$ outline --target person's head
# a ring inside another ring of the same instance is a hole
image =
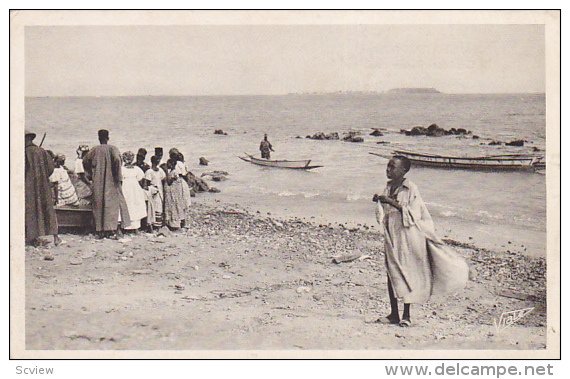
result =
[[[66,158],[65,155],[61,154],[56,154],[54,158],[54,163],[56,167],[63,167],[65,163]]]
[[[167,169],[172,170],[176,167],[176,159],[170,158],[169,160],[168,158],[166,165],[167,165]]]
[[[160,158],[155,155],[151,157],[151,162],[152,166],[154,169],[158,168],[158,166],[160,162]]]
[[[122,154],[123,163],[124,161],[125,165],[132,165],[133,161],[135,156],[133,152],[129,151],[127,151]]]
[[[161,147],[155,147],[155,151],[154,155],[161,158],[163,157],[163,148]]]
[[[140,148],[137,153],[136,160],[137,158],[137,162],[144,162],[144,161],[146,157],[147,153],[146,149],[142,148]]]
[[[28,143],[30,143],[35,139],[36,135],[35,133],[27,130],[25,132],[25,141]]]
[[[266,133],[265,135],[264,133],[264,140],[267,141],[267,137],[268,138]]]
[[[179,152],[177,148],[171,148],[169,151],[169,158],[175,160],[178,158]]]
[[[102,129],[98,131],[98,138],[101,144],[106,144],[109,140],[109,131],[105,129]]]
[[[392,157],[389,162],[387,166],[386,172],[386,176],[391,180],[395,180],[402,179],[409,170],[410,170],[411,164],[410,160],[406,156],[397,155]]]

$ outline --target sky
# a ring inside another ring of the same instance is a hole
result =
[[[241,25],[237,26],[27,26],[25,32],[25,96],[241,95],[264,95],[306,92],[379,91],[405,87],[432,87],[446,93],[514,93],[545,92],[545,58],[544,25]]]

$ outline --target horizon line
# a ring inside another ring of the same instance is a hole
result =
[[[25,95],[24,98],[104,98],[127,97],[235,97],[258,96],[307,96],[330,95],[404,95],[430,95],[434,96],[443,95],[546,95],[546,92],[542,91],[520,92],[448,92],[426,93],[391,93],[387,91],[332,91],[330,92],[303,92],[293,93],[271,94],[157,94],[147,94],[111,95]]]

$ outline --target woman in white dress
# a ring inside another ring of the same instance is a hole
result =
[[[123,225],[123,229],[128,230],[138,230],[141,224],[141,220],[147,216],[147,210],[145,200],[145,194],[141,184],[141,180],[144,179],[144,172],[138,167],[133,165],[134,155],[130,150],[122,154],[123,161],[122,178],[122,191],[126,201],[131,221],[129,225]]]

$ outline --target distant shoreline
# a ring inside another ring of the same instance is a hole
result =
[[[25,96],[24,99],[45,99],[68,98],[185,98],[194,97],[198,98],[205,97],[276,97],[299,96],[313,97],[314,96],[378,96],[412,94],[424,94],[428,95],[435,94],[445,96],[545,96],[545,92],[511,93],[451,93],[447,92],[429,93],[417,93],[363,92],[358,92],[334,92],[312,93],[267,94],[205,94],[169,95],[76,95],[44,96]]]

